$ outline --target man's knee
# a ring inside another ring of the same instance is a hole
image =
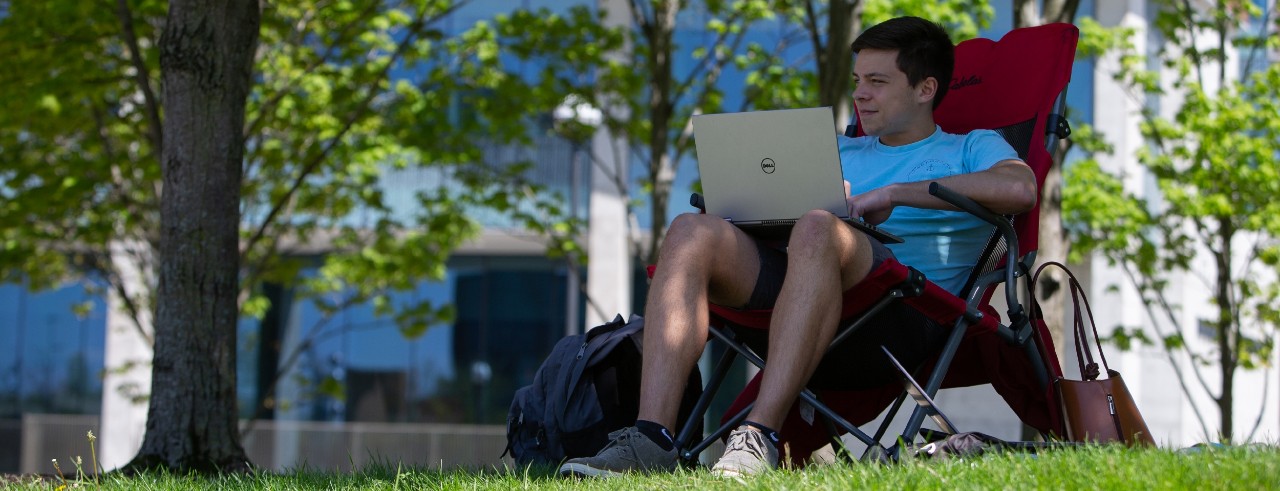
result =
[[[666,271],[678,271],[704,280],[709,300],[716,304],[737,306],[748,302],[758,275],[761,251],[759,243],[719,216],[699,214],[681,214],[674,219],[661,246],[659,266]]]
[[[677,216],[670,225],[664,238],[662,248],[663,252],[680,250],[685,251],[707,251],[714,250],[718,242],[724,239],[726,234],[732,233],[728,229],[729,225],[721,218],[710,215],[689,213],[685,213]]]
[[[830,212],[823,210],[811,210],[800,217],[792,231],[792,243],[802,246],[829,246],[834,245],[834,240],[843,230],[844,223]]]

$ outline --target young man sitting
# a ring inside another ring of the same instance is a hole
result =
[[[745,422],[730,433],[724,454],[711,470],[717,475],[749,476],[778,467],[778,430],[806,381],[819,388],[875,387],[893,381],[894,371],[878,348],[883,344],[907,366],[915,366],[937,353],[945,339],[946,329],[897,301],[824,358],[824,354],[839,325],[841,297],[890,256],[925,273],[928,279],[957,294],[993,227],[928,194],[929,182],[938,182],[997,213],[1010,214],[1032,209],[1038,196],[1033,172],[996,133],[983,130],[964,135],[946,134],[935,124],[932,113],[945,95],[954,63],[954,48],[943,27],[916,17],[895,18],[867,29],[853,44],[855,89],[852,96],[865,137],[839,139],[841,164],[849,191],[849,211],[902,237],[905,243],[886,246],[847,225],[826,210],[806,213],[796,224],[784,249],[759,241],[717,216],[684,213],[673,221],[663,244],[647,301],[639,417],[635,426],[616,432],[612,441],[594,457],[570,459],[559,468],[562,475],[610,476],[629,471],[675,470],[678,456],[671,434],[685,381],[707,342],[708,303],[746,309],[774,309],[768,332],[744,340],[766,356],[759,395]]]

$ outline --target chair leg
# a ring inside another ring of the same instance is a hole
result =
[[[842,439],[840,436],[841,433],[834,423],[827,419],[823,418],[824,425],[829,435],[833,452],[838,458],[847,462],[852,461],[849,457],[849,452],[844,450],[844,444]]]
[[[938,390],[946,374],[959,346],[965,335],[968,327],[966,319],[961,317],[953,328],[943,349],[938,358],[933,371],[924,387],[925,393],[930,397],[936,396]],[[901,436],[900,442],[910,442],[915,440],[915,436],[920,428],[926,415],[925,408],[915,407]],[[899,442],[894,444],[895,449],[891,453],[896,459],[897,447],[901,446]]]
[[[1024,350],[1032,367],[1037,384],[1042,391],[1047,390],[1049,386],[1049,376],[1041,351],[1041,346],[1037,339],[1028,339],[1023,345]],[[1033,336],[1038,335],[1033,333]]]
[[[806,403],[813,407],[816,412],[843,431],[849,433],[860,441],[869,446],[878,445],[878,442],[872,440],[870,436],[857,427],[836,413],[824,404],[821,404],[816,395],[810,390],[806,388],[801,391],[799,398]]]
[[[1032,368],[1034,376],[1038,386],[1043,393],[1048,393],[1050,386],[1050,381],[1051,375],[1048,367],[1045,361],[1044,347],[1039,338],[1039,333],[1033,333],[1032,337],[1023,346]],[[1050,441],[1053,436],[1050,432],[1039,431],[1040,436],[1046,441]]]
[[[728,349],[718,363],[690,417],[704,417],[711,400],[720,387],[737,356],[741,356],[758,368],[764,368],[764,362],[760,357],[738,342],[730,329],[712,325],[708,332],[723,342]],[[694,438],[691,425],[682,428],[676,442],[677,448],[681,448],[680,458],[688,465],[696,462],[701,452],[741,423],[755,404],[751,403],[716,430],[692,446],[685,448]]]
[[[687,419],[684,428],[681,428],[675,442],[677,448],[684,449],[694,439],[693,431],[700,426],[692,423],[698,419],[704,418],[712,400],[722,384],[727,377],[737,356],[737,352],[731,349],[725,352],[720,358],[708,381],[706,386]],[[688,461],[695,460],[706,445],[702,445],[696,452],[682,450],[681,458]]]
[[[898,412],[909,394],[904,391],[897,398],[886,414],[886,418],[879,426],[876,433],[873,438],[875,442],[880,442],[888,430],[892,423],[894,415]],[[868,446],[860,458],[860,460],[866,461],[875,454],[875,447]]]

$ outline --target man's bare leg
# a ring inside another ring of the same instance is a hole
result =
[[[685,381],[704,349],[709,321],[707,307],[708,301],[722,305],[740,306],[748,302],[759,272],[759,256],[754,240],[722,218],[710,215],[684,214],[674,220],[663,243],[659,261],[651,283],[646,307],[640,401],[638,419],[656,422],[674,432]]]
[[[687,214],[677,217],[664,241],[659,262],[650,289],[646,311],[639,411],[636,425],[610,434],[611,441],[594,456],[569,459],[558,468],[561,475],[609,477],[635,471],[675,470],[678,458],[672,435],[662,430],[673,431],[685,384],[706,343],[708,318],[707,301],[730,305],[743,305],[749,300],[759,269],[759,252],[753,239],[719,217]]]
[[[843,292],[860,282],[870,271],[872,256],[869,239],[827,212],[815,211],[805,215],[793,229],[788,252],[788,271],[774,308],[769,332],[768,363],[763,371],[759,395],[747,420],[775,429],[779,428],[803,386],[814,372],[833,337],[839,320]]]

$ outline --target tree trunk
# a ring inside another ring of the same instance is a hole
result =
[[[819,106],[832,106],[837,133],[844,133],[846,125],[851,124],[851,90],[852,56],[851,45],[861,29],[862,5],[861,0],[832,0],[829,5],[827,47],[815,46],[815,51],[818,55],[819,93]],[[815,33],[814,39],[820,39]]]
[[[1215,324],[1216,329],[1221,381],[1221,391],[1216,400],[1220,413],[1220,438],[1225,443],[1230,443],[1234,438],[1233,412],[1234,392],[1234,373],[1239,360],[1237,356],[1239,330],[1232,328],[1238,320],[1233,318],[1232,286],[1236,283],[1231,269],[1233,260],[1232,245],[1235,230],[1231,223],[1231,217],[1219,217],[1218,221],[1219,225],[1219,249],[1214,255],[1217,271],[1216,280],[1215,303],[1218,310],[1218,318]]]
[[[238,245],[239,212],[245,108],[260,25],[260,7],[257,0],[172,0],[164,32],[159,44],[165,108],[164,133],[159,282],[155,320],[155,354],[147,426],[142,448],[128,470],[159,467],[184,471],[215,472],[248,470],[249,464],[238,437],[235,362],[239,258]]]
[[[1062,200],[1062,164],[1069,145],[1063,141],[1057,148],[1052,149],[1053,162],[1043,185],[1039,208],[1040,212],[1037,262],[1054,261],[1065,262],[1069,250],[1062,224],[1061,210]],[[1054,344],[1057,357],[1061,360],[1066,356],[1064,291],[1065,277],[1060,271],[1050,270],[1042,283],[1041,292],[1030,292],[1042,298],[1040,305]],[[1014,28],[1030,27],[1055,22],[1072,22],[1079,4],[1078,0],[1052,0],[1044,2],[1044,12],[1037,12],[1037,2],[1030,0],[1014,0]]]
[[[1070,23],[1074,21],[1079,6],[1080,0],[1044,0],[1042,15],[1037,11],[1038,0],[1014,0],[1015,28],[1032,26],[1050,23]]]
[[[674,48],[673,37],[676,16],[681,2],[673,0],[655,2],[653,19],[641,27],[650,48],[647,61],[649,77],[649,120],[651,124],[649,143],[649,179],[653,184],[651,199],[651,212],[652,222],[647,264],[656,264],[667,225],[667,209],[675,173],[675,169],[668,151],[670,124],[674,106],[672,57]]]
[[[1062,223],[1062,165],[1070,143],[1063,141],[1056,147],[1051,149],[1053,161],[1042,186],[1039,208],[1039,220],[1037,262],[1056,261],[1066,263],[1069,248]],[[1041,297],[1040,307],[1059,361],[1067,358],[1065,331],[1067,323],[1065,307],[1065,276],[1060,270],[1048,270],[1040,283],[1041,291],[1028,293]],[[1079,4],[1079,0],[1045,0],[1042,16],[1037,10],[1037,2],[1030,0],[1014,0],[1014,28],[1030,27],[1049,23],[1073,21]],[[1024,425],[1023,437],[1028,440],[1034,436],[1033,431]]]

